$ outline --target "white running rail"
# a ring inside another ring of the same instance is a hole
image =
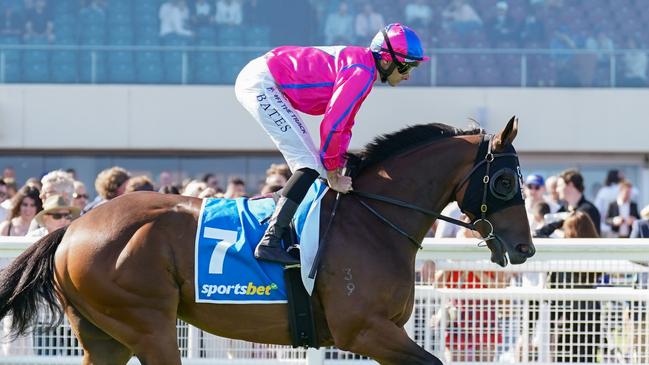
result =
[[[422,346],[442,359],[445,364],[490,364],[495,362],[538,365],[577,362],[626,364],[649,364],[649,240],[609,239],[535,240],[537,255],[528,263],[503,269],[488,261],[490,251],[473,240],[441,239],[426,239],[418,257],[416,297],[415,308],[406,328],[411,337]],[[327,364],[376,364],[358,356],[333,349],[303,350],[282,346],[262,345],[217,337],[178,321],[178,341],[184,364]],[[0,364],[80,364],[82,352],[66,321],[60,328],[46,332],[36,327],[34,334],[13,342],[0,344]],[[13,237],[0,237],[0,267],[19,255],[33,240]],[[49,313],[41,313],[44,322]],[[139,364],[135,358],[129,364]]]

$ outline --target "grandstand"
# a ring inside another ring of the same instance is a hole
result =
[[[338,2],[266,0],[258,9],[245,8],[241,25],[213,24],[191,24],[191,35],[168,34],[161,37],[159,10],[164,0],[120,0],[100,1],[96,8],[93,1],[61,0],[47,3],[46,13],[53,26],[53,37],[41,35],[28,37],[21,31],[0,31],[0,80],[7,83],[230,84],[246,61],[273,46],[283,44],[324,45],[323,27],[328,15],[334,12]],[[430,20],[420,26],[431,54],[438,56],[430,69],[419,73],[412,82],[417,85],[460,86],[573,86],[606,87],[631,85],[625,80],[624,56],[637,47],[644,48],[649,38],[642,25],[649,19],[649,11],[642,0],[587,0],[545,1],[511,0],[507,2],[508,34],[495,34],[493,20],[497,14],[497,0],[469,1],[483,23],[467,30],[442,17],[450,1],[426,1],[432,12]],[[373,1],[374,7],[388,21],[396,21],[403,17],[390,1]],[[2,5],[18,14],[27,12],[21,0],[6,0]],[[258,14],[280,7],[289,10],[280,17],[262,17]],[[595,40],[599,32],[611,40],[613,47],[601,48]],[[289,19],[293,31],[283,35],[278,28]],[[370,41],[357,36],[350,39],[351,43],[366,45]],[[361,6],[352,2],[351,11],[360,11]],[[628,39],[633,37],[635,45],[629,46]],[[409,1],[401,1],[405,7]]]

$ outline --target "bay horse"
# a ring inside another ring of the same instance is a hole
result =
[[[338,212],[327,236],[312,299],[321,345],[330,345],[372,358],[381,363],[398,365],[441,364],[440,360],[412,341],[403,327],[413,311],[416,252],[420,243],[435,219],[434,213],[456,199],[491,248],[491,260],[501,265],[522,263],[535,252],[521,195],[518,160],[511,144],[517,133],[517,120],[512,118],[502,131],[488,139],[481,130],[465,131],[441,124],[417,125],[377,138],[356,159],[359,164],[354,180],[354,190],[387,197],[393,202],[366,198],[357,194],[343,195],[338,204]],[[148,192],[125,194],[97,207],[65,228],[51,233],[29,247],[0,274],[0,318],[11,315],[14,334],[23,334],[33,325],[40,305],[45,304],[60,318],[64,311],[84,350],[83,364],[125,364],[133,355],[147,365],[181,364],[176,334],[177,317],[215,335],[261,343],[286,345],[291,344],[286,304],[245,305],[196,303],[194,289],[194,244],[201,199]],[[330,190],[323,199],[321,230],[327,225],[336,197]]]

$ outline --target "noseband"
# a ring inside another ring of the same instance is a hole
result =
[[[491,143],[492,135],[485,135],[481,144],[482,147],[486,143],[486,152],[483,158],[477,161],[473,167],[453,190],[452,196],[456,196],[457,193],[483,165],[486,165],[485,173],[481,180],[483,185],[482,192],[482,199],[479,209],[479,218],[469,223],[443,215],[437,212],[420,207],[413,204],[396,199],[376,194],[361,191],[351,190],[350,194],[356,196],[361,205],[382,221],[410,240],[414,244],[419,248],[422,248],[421,244],[413,237],[404,230],[392,222],[362,200],[361,197],[386,203],[410,209],[435,218],[475,231],[479,232],[483,241],[488,241],[497,238],[493,225],[486,217],[488,210],[489,212],[488,201],[489,193],[498,200],[502,200],[506,203],[515,197],[517,188],[520,186],[511,186],[510,192],[502,193],[498,193],[494,184],[496,180],[494,177],[499,177],[503,175],[504,168],[495,173],[493,177],[490,174],[494,161],[499,158],[506,157],[511,157],[516,158],[517,177],[518,179],[517,185],[521,178],[517,155],[515,152],[493,153]],[[464,204],[467,200],[468,190],[460,205],[463,211],[468,211],[477,217],[478,216],[473,209],[465,208]],[[489,227],[489,233],[484,237],[478,229],[478,225],[485,224]],[[501,204],[499,208],[503,208],[505,204]]]

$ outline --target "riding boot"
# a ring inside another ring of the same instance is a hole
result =
[[[269,221],[269,225],[263,237],[255,250],[255,257],[261,260],[279,262],[285,264],[295,264],[299,263],[299,259],[295,258],[286,252],[281,243],[285,233],[289,228],[290,223],[299,205],[304,198],[309,188],[320,174],[316,170],[308,168],[300,168],[289,179],[286,185],[282,190],[274,212]]]
[[[257,259],[268,261],[277,262],[285,264],[295,264],[299,263],[299,259],[292,256],[282,247],[282,239],[287,230],[299,204],[281,195],[278,201],[274,212],[269,221],[269,225],[265,233],[257,247],[254,254]]]

